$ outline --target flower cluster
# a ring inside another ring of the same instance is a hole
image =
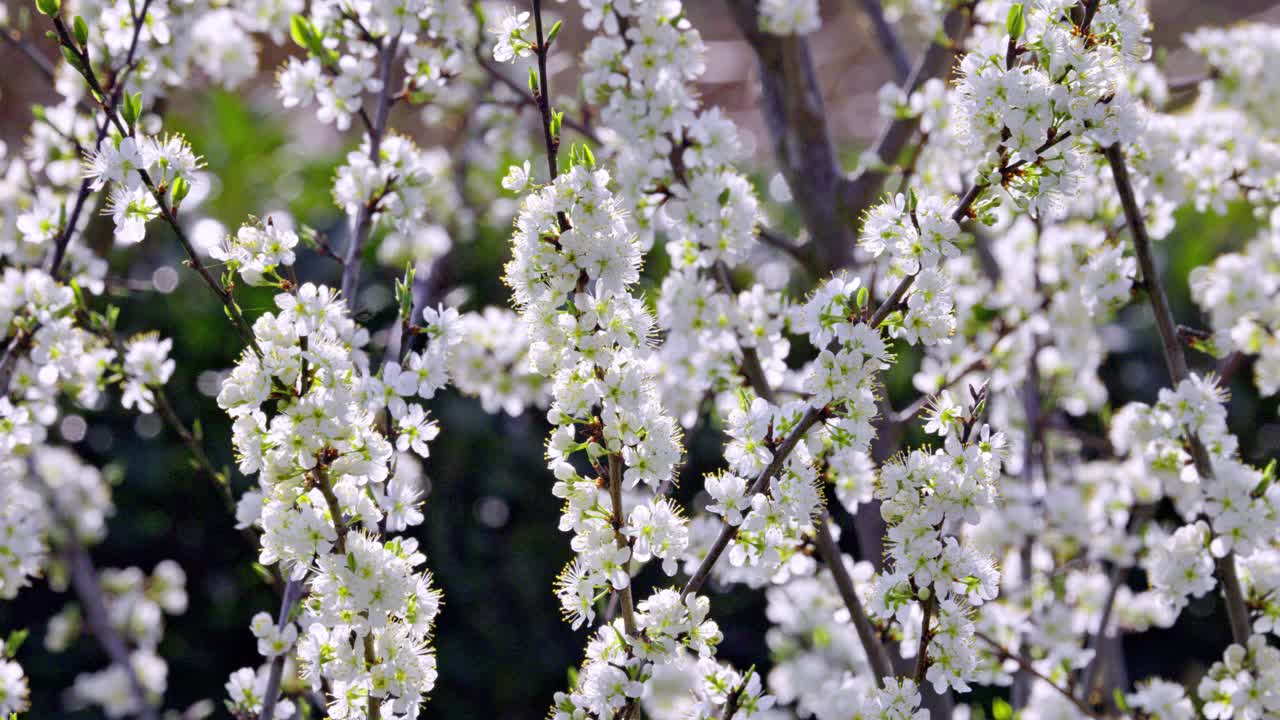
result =
[[[770,372],[780,368],[789,346],[781,335],[783,304],[749,291],[736,297],[727,272],[748,257],[760,211],[751,183],[733,166],[744,150],[735,125],[719,108],[701,108],[693,84],[705,70],[702,36],[685,20],[681,3],[606,3],[595,0],[579,0],[586,9],[586,26],[599,31],[582,55],[585,94],[599,109],[605,152],[617,170],[614,177],[630,229],[639,235],[642,248],[649,248],[658,232],[664,232],[673,269],[663,280],[656,318],[665,339],[656,358],[667,371],[658,375],[664,403],[681,421],[693,421],[697,399],[707,391],[733,385],[747,347]]]
[[[966,419],[963,427],[944,427],[945,447],[929,452],[918,449],[883,467],[875,494],[881,502],[881,513],[888,525],[887,547],[892,569],[876,577],[868,609],[875,617],[898,622],[911,637],[922,638],[918,650],[927,654],[927,678],[939,693],[948,687],[967,692],[976,669],[977,656],[970,610],[996,598],[1000,576],[991,557],[959,543],[956,534],[963,525],[976,523],[983,509],[990,508],[996,499],[997,485],[1006,453],[1005,438],[984,425],[973,438],[966,437],[974,430],[972,418]]]
[[[1193,299],[1207,311],[1212,329],[1214,350],[1223,354],[1233,351],[1258,356],[1254,366],[1255,383],[1262,394],[1270,396],[1280,391],[1280,273],[1276,273],[1280,265],[1280,212],[1273,210],[1269,229],[1249,243],[1242,252],[1219,255],[1211,264],[1197,267],[1191,272],[1190,283]]]
[[[253,324],[258,351],[247,348],[218,395],[218,402],[235,420],[233,438],[242,472],[257,475],[258,488],[240,498],[238,520],[262,529],[261,562],[279,566],[296,582],[309,580],[309,592],[302,602],[298,654],[302,674],[316,689],[329,688],[334,717],[364,717],[385,711],[412,718],[436,679],[435,659],[428,644],[440,600],[414,539],[383,539],[379,527],[402,529],[423,519],[414,508],[421,494],[396,468],[396,449],[427,453],[426,442],[438,431],[412,397],[430,398],[447,379],[447,357],[455,311],[427,312],[428,350],[409,354],[405,368],[389,362],[378,375],[371,372],[364,348],[369,334],[350,319],[345,302],[330,288],[308,284],[276,296],[277,313],[265,313]],[[274,656],[285,650],[297,631],[285,624],[269,632],[255,620],[255,632]],[[256,685],[237,677],[232,702],[252,705]],[[261,246],[240,271],[263,266]]]
[[[143,241],[147,222],[160,216],[161,210],[156,198],[164,200],[170,206],[178,206],[197,181],[196,173],[203,165],[202,159],[195,155],[181,135],[123,137],[116,135],[85,160],[85,175],[92,180],[91,187],[98,191],[111,184],[108,208],[116,228],[116,241],[127,246]],[[38,237],[28,242],[47,242],[51,237]]]
[[[306,59],[290,58],[278,72],[279,93],[286,108],[316,104],[319,119],[342,130],[348,129],[355,114],[371,118],[384,111],[370,106],[365,95],[382,93],[394,65],[402,65],[405,78],[402,93],[416,103],[426,101],[458,71],[478,33],[477,20],[465,4],[424,0],[412,0],[408,2],[378,3],[353,7],[343,2],[329,1],[310,4],[308,16],[295,16],[291,25],[295,41],[307,51]]]

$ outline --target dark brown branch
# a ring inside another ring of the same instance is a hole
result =
[[[891,25],[885,15],[884,10],[879,0],[858,0],[871,24],[876,38],[890,63],[893,68],[896,81],[900,84],[905,82],[911,77],[912,69],[908,52],[902,41],[900,36]]]

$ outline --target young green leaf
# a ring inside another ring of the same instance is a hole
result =
[[[88,28],[86,23],[81,15],[75,15],[73,22],[73,31],[75,39],[81,48],[87,48],[88,40]]]
[[[1017,42],[1025,31],[1026,23],[1024,5],[1021,3],[1015,3],[1010,8],[1006,22],[1006,29],[1010,39],[1013,42]]]
[[[558,35],[562,27],[562,21],[557,21],[551,28],[545,40],[545,50],[549,50],[552,44]]]

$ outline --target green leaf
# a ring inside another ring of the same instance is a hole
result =
[[[36,0],[36,5],[39,12],[47,16],[53,17],[58,15],[60,7],[60,0]]]
[[[537,95],[539,91],[539,81],[538,74],[534,67],[530,66],[529,70],[528,85],[531,92],[535,95]]]
[[[562,21],[557,21],[551,28],[545,40],[545,48],[548,50],[558,35],[562,27]]]
[[[1006,701],[1000,698],[996,698],[993,702],[992,711],[993,718],[996,720],[1010,720],[1013,715],[1013,710],[1011,705]]]
[[[87,48],[88,40],[88,28],[86,23],[80,15],[76,15],[73,20],[73,28],[74,36],[78,44],[83,48]]]
[[[290,20],[290,34],[295,43],[303,49],[308,49],[311,43],[310,40],[314,33],[308,20],[303,16],[299,14],[294,14]]]
[[[85,71],[80,55],[72,48],[66,46],[62,46],[61,51],[66,61],[74,68],[83,75]]]
[[[550,129],[552,137],[559,137],[561,130],[563,119],[563,112],[553,110],[551,114]]]
[[[1006,29],[1011,41],[1017,42],[1025,31],[1026,25],[1024,4],[1020,3],[1015,3],[1010,8],[1006,22]]]
[[[172,206],[176,209],[190,192],[190,185],[183,177],[178,177],[173,180],[171,191],[171,198]]]
[[[405,322],[412,322],[413,285],[415,281],[416,269],[412,262],[406,264],[404,279],[395,280],[395,294],[399,307],[400,318]]]
[[[869,292],[868,287],[864,286],[859,288],[856,297],[856,304],[859,309],[866,307],[869,299]]]
[[[10,633],[4,644],[4,656],[10,658],[15,657],[18,650],[29,634],[29,630],[25,629],[14,630]]]
[[[131,127],[135,125],[140,115],[142,99],[141,93],[130,94],[126,93],[123,99],[123,103],[122,114],[126,124]]]

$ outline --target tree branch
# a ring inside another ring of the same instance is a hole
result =
[[[777,161],[792,191],[796,206],[809,232],[821,265],[827,270],[847,265],[852,261],[853,233],[849,217],[841,215],[838,189],[842,180],[836,150],[831,140],[824,102],[807,39],[801,36],[776,36],[759,30],[756,0],[726,0],[740,29],[757,56],[761,83],[761,111],[772,138]]]
[[[347,248],[343,263],[341,294],[353,313],[361,272],[360,255],[372,229],[372,219],[377,210],[378,201],[370,200],[363,205],[357,213],[351,241]],[[375,166],[380,164],[380,150],[388,118],[391,98],[390,83],[392,70],[400,39],[398,35],[386,43],[379,43],[381,88],[379,90],[377,106],[372,128],[368,131],[369,145],[369,157]]]
[[[879,684],[883,687],[885,679],[894,676],[892,664],[885,648],[870,621],[856,593],[856,589],[843,561],[843,555],[830,532],[829,525],[831,521],[829,514],[824,511],[822,516],[815,524],[816,539],[819,552],[831,573],[841,597],[850,613],[851,619],[873,672]]]
[[[894,70],[895,80],[900,84],[906,82],[912,74],[912,68],[907,50],[899,35],[888,21],[885,15],[880,0],[858,0],[871,24],[877,40]]]
[[[920,125],[920,116],[895,119],[884,128],[870,150],[886,166],[866,168],[855,177],[842,179],[839,185],[840,200],[844,217],[856,222],[875,202],[882,186],[889,173],[887,167],[895,161]],[[903,90],[909,95],[918,90],[927,80],[940,75],[947,69],[957,45],[969,26],[966,10],[957,7],[944,18],[943,31],[948,42],[932,42],[913,70]]]
[[[1122,204],[1137,258],[1147,287],[1147,292],[1161,339],[1161,348],[1172,383],[1176,385],[1186,379],[1189,373],[1184,353],[1164,288],[1153,257],[1149,235],[1131,182],[1123,152],[1118,144],[1112,144],[1105,151]],[[1215,559],[1215,566],[1226,604],[1233,641],[1241,645],[1247,644],[1250,634],[1248,609],[1236,573],[1234,552],[1229,552],[1225,557]],[[1196,472],[1203,478],[1212,479],[1213,473],[1210,457],[1199,437],[1193,433],[1186,434]]]

